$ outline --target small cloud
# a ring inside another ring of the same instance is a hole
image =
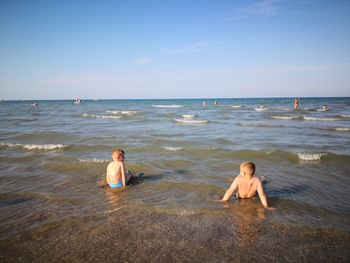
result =
[[[252,16],[272,16],[277,15],[277,11],[278,9],[277,4],[281,1],[279,0],[265,0],[261,1],[258,1],[254,3],[235,9],[231,14],[226,16],[221,19],[226,20],[236,20],[245,19]]]
[[[139,58],[132,60],[131,63],[141,65],[151,64],[152,62],[152,60],[148,58]]]
[[[248,15],[263,16],[268,16],[275,15],[276,13],[277,8],[276,3],[280,2],[277,0],[263,0],[265,1],[260,1],[246,6],[239,9],[240,12]]]

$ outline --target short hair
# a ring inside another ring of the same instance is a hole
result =
[[[242,162],[240,166],[241,169],[245,168],[249,170],[248,171],[252,174],[250,175],[254,175],[255,171],[255,164],[253,162],[249,161],[244,161],[246,162]]]
[[[124,150],[117,148],[115,148],[112,152],[112,154],[117,153],[118,155],[118,157],[123,154],[124,155],[125,154]]]

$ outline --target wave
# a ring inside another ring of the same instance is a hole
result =
[[[336,118],[331,118],[317,117],[299,116],[271,116],[271,118],[283,120],[297,120],[314,121],[337,121],[340,119]]]
[[[112,160],[108,160],[102,159],[93,158],[91,159],[79,159],[79,162],[82,163],[107,163],[111,161]]]
[[[16,148],[22,148],[28,150],[61,150],[68,146],[65,145],[59,144],[23,144],[15,143],[17,144],[7,143],[1,143],[0,145],[1,147]]]
[[[169,151],[178,151],[182,149],[181,147],[173,147],[169,146],[166,146],[162,147],[162,148]]]
[[[275,119],[286,120],[294,120],[301,119],[304,117],[300,116],[270,116]]]
[[[350,118],[350,115],[339,115],[343,118]]]
[[[337,131],[350,131],[350,128],[340,127],[334,129]]]
[[[268,109],[266,108],[254,108],[254,110],[259,111],[266,111]]]
[[[192,119],[197,115],[195,114],[182,114],[184,115],[180,115],[184,118],[188,119]]]
[[[175,121],[183,124],[206,124],[210,121],[206,120],[199,120],[189,119],[183,118],[185,119],[175,119]]]
[[[325,128],[315,128],[318,129],[331,131],[335,131],[346,132],[350,131],[350,128],[346,127],[327,127]]]
[[[107,111],[105,112],[110,113],[116,115],[125,115],[129,116],[134,115],[138,113],[137,111]]]
[[[327,156],[327,153],[309,153],[305,152],[307,153],[297,153],[298,156],[300,160],[305,161],[319,161],[323,158]]]
[[[314,117],[310,117],[304,116],[303,119],[307,121],[337,121],[340,119],[334,118],[324,118]]]
[[[163,108],[180,108],[184,106],[182,105],[177,105],[173,104],[175,105],[152,105],[152,107]]]
[[[91,118],[95,118],[108,119],[118,119],[122,117],[120,116],[111,116],[101,115],[87,114],[83,114],[83,117]]]
[[[243,127],[247,127],[262,128],[283,128],[287,126],[279,125],[274,125],[262,124],[246,123],[239,123],[238,125]]]
[[[233,105],[230,107],[235,108],[241,108],[243,106],[241,105]]]

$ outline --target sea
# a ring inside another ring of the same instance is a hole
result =
[[[294,98],[188,99],[136,100],[82,100],[79,105],[70,100],[0,101],[0,262],[317,262],[350,262],[350,97],[323,98],[300,98],[299,110],[293,108]],[[239,171],[240,163],[248,159],[256,164],[256,176],[263,178],[269,204],[274,210],[264,209],[258,197],[238,200],[233,196],[228,203],[219,201]],[[114,148],[124,149],[126,169],[136,174],[145,173],[142,177],[134,178],[125,189],[111,189],[105,185],[105,172]]]

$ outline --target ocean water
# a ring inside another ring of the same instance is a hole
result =
[[[268,98],[264,99],[216,99],[216,106],[213,99],[162,100],[84,100],[77,106],[70,101],[38,101],[38,107],[33,106],[34,101],[1,101],[0,106],[0,258],[2,262],[244,262],[255,260],[261,262],[349,262],[350,258],[350,114],[350,98],[300,98],[300,109],[293,110],[293,98]],[[277,209],[273,211],[264,210],[258,198],[246,200],[232,200],[227,203],[218,202],[238,172],[240,163],[246,160],[252,160],[257,166],[256,175],[266,177],[265,187],[270,205]],[[143,172],[146,176],[132,181],[126,190],[113,190],[102,186],[106,167],[111,158],[111,151],[117,147],[126,151],[126,168],[134,172]],[[259,110],[259,104],[264,104],[264,110]],[[328,110],[321,109],[327,103]]]

